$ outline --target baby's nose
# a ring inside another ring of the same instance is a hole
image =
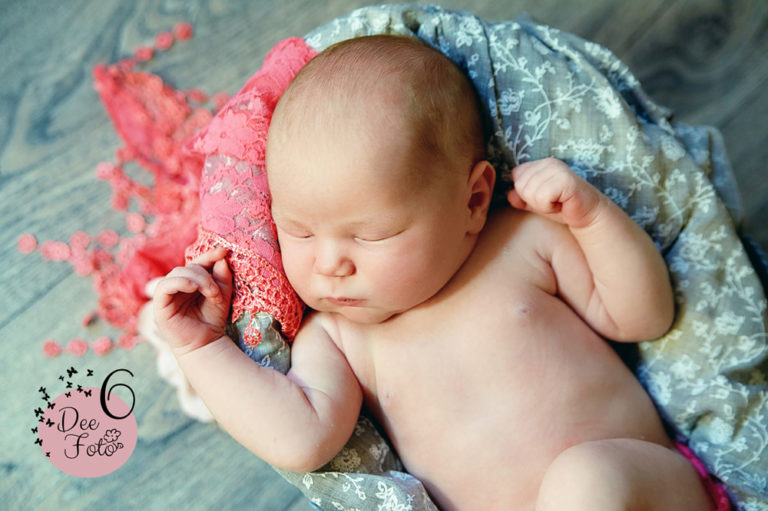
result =
[[[332,243],[320,243],[316,253],[314,265],[314,272],[319,275],[331,277],[345,277],[354,274],[355,270],[355,266],[352,260],[346,255],[338,244]]]

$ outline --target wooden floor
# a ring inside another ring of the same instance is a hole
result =
[[[68,355],[49,360],[40,353],[43,340],[51,338],[64,342],[77,336],[90,340],[113,332],[103,325],[80,327],[80,319],[96,305],[89,281],[75,276],[67,265],[43,261],[38,254],[23,256],[15,249],[18,236],[29,231],[44,239],[67,240],[76,229],[96,234],[107,227],[124,231],[120,217],[108,207],[109,187],[93,177],[98,162],[112,159],[119,142],[92,87],[91,68],[98,62],[114,62],[179,21],[191,21],[196,37],[157,57],[148,67],[179,89],[198,87],[207,92],[235,91],[260,64],[267,50],[281,38],[298,35],[368,2],[295,0],[282,2],[234,0],[147,1],[0,0],[0,259],[0,341],[0,387],[3,391],[0,423],[0,506],[4,509],[233,509],[290,510],[311,509],[296,491],[217,428],[192,421],[180,413],[173,391],[157,377],[153,350],[148,344],[98,357],[91,351],[81,358]],[[723,133],[743,198],[747,229],[768,249],[768,25],[768,1],[669,0],[566,2],[559,0],[450,0],[445,7],[470,9],[489,20],[511,19],[524,10],[538,20],[605,45],[629,64],[652,97],[675,111],[683,122],[716,125]],[[91,368],[102,377],[118,367],[131,369],[139,442],[130,460],[116,472],[102,478],[82,479],[66,475],[47,462],[30,432],[39,400],[38,386],[56,384],[56,377],[71,365]]]

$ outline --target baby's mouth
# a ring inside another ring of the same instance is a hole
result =
[[[351,307],[355,307],[361,305],[364,301],[360,299],[356,299],[343,297],[327,297],[326,300],[330,303],[337,306]]]

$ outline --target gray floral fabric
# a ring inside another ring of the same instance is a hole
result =
[[[437,511],[420,481],[405,472],[396,454],[369,418],[363,414],[358,421],[352,436],[340,453],[327,465],[317,472],[304,474],[294,473],[277,469],[281,475],[296,486],[319,508],[334,510],[363,510],[400,511],[414,510]]]
[[[662,415],[719,479],[724,481],[738,510],[768,510],[768,358],[766,301],[762,286],[736,232],[742,216],[738,196],[720,134],[713,128],[675,123],[670,111],[650,101],[629,69],[606,48],[523,17],[509,22],[489,24],[468,13],[421,5],[401,4],[360,9],[311,32],[304,40],[319,50],[344,39],[370,34],[391,33],[414,35],[439,49],[469,75],[478,90],[490,129],[489,156],[502,177],[499,194],[509,182],[509,170],[518,163],[549,156],[559,157],[615,201],[650,234],[668,262],[677,300],[677,318],[671,331],[660,340],[640,345],[636,374],[656,403]],[[318,508],[332,510],[435,510],[421,484],[404,472],[396,456],[368,418],[362,417],[348,446],[327,466],[315,474],[281,473],[308,496]],[[277,341],[277,351],[253,357],[288,358],[288,349]]]

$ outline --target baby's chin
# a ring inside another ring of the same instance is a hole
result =
[[[359,306],[352,307],[348,306],[340,306],[320,305],[314,310],[339,315],[351,322],[359,324],[372,325],[382,323],[386,321],[399,313],[398,311],[384,310],[371,307]]]

